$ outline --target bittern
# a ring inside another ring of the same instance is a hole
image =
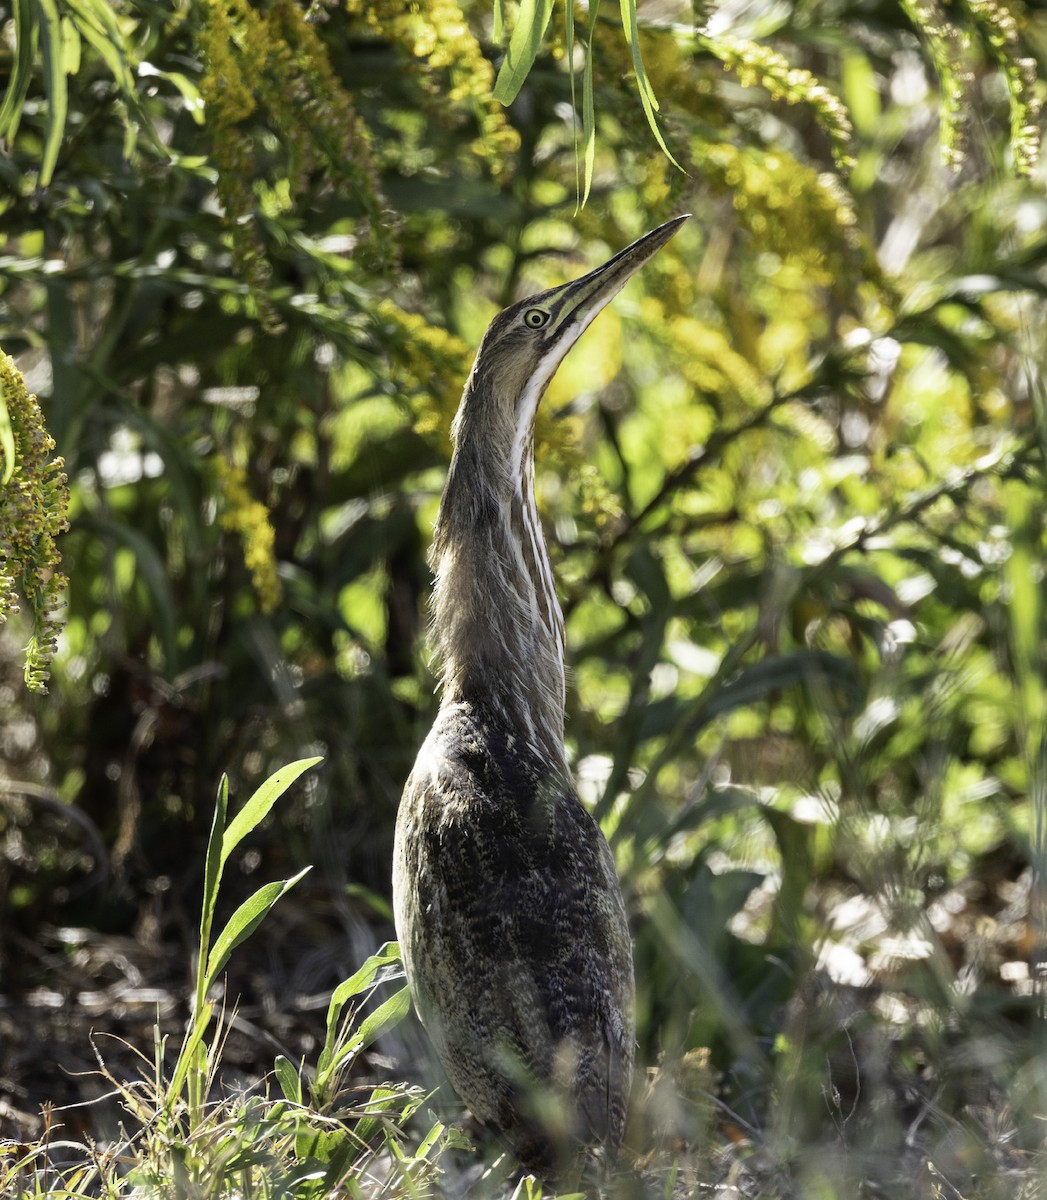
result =
[[[634,1054],[634,987],[630,933],[612,852],[572,785],[564,742],[565,628],[534,497],[533,434],[538,405],[554,372],[587,327],[637,270],[670,240],[687,217],[679,217],[652,231],[582,278],[513,304],[495,317],[483,337],[452,428],[453,455],[438,514],[430,560],[434,570],[433,625],[440,663],[441,703],[403,792],[394,839],[393,895],[396,926],[414,1005],[453,1086],[478,1119],[501,1132],[525,1167],[551,1179],[576,1170],[590,1158],[614,1159],[622,1139]]]

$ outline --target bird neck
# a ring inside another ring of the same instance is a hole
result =
[[[551,763],[566,769],[563,735],[565,688],[565,629],[542,529],[534,499],[533,440],[531,433],[499,446],[494,438],[473,438],[462,424],[439,511],[431,559],[434,570],[433,620],[441,666],[441,705],[467,701],[480,704],[501,717]]]

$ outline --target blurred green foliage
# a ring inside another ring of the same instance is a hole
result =
[[[324,755],[314,787],[269,819],[263,853],[274,872],[318,864],[303,890],[357,885],[385,896],[395,803],[436,705],[425,652],[426,547],[447,461],[449,423],[485,322],[508,300],[579,274],[676,210],[697,216],[586,335],[553,382],[539,419],[537,486],[567,617],[571,664],[568,737],[583,792],[611,834],[635,920],[643,1058],[681,1064],[706,1048],[739,1120],[755,1118],[771,1093],[804,1100],[774,1110],[784,1158],[801,1110],[824,1109],[825,1076],[801,1069],[803,1038],[890,1042],[899,1054],[864,1096],[926,1094],[928,1062],[975,1019],[990,1022],[998,1055],[967,1077],[1041,1086],[1008,1031],[1029,1019],[1037,904],[1029,867],[1044,853],[1043,556],[1047,200],[1035,153],[1047,17],[1021,4],[956,3],[944,25],[932,3],[851,0],[705,5],[640,14],[639,50],[673,164],[651,143],[619,17],[589,8],[584,39],[555,25],[508,110],[491,98],[499,55],[487,6],[435,0],[96,3],[0,3],[0,76],[17,82],[18,122],[0,119],[0,342],[36,393],[71,480],[71,530],[62,540],[69,608],[46,702],[17,687],[18,636],[5,633],[0,953],[16,978],[14,946],[46,921],[131,929],[166,876],[173,907],[201,870],[214,781],[226,766],[244,790],[293,757]],[[821,977],[879,994],[876,1022],[834,1016],[820,1034],[804,989]],[[17,15],[42,22],[37,56],[12,34]],[[899,1101],[883,1148],[902,1143],[915,1111]],[[575,96],[572,64],[583,42],[590,101]],[[992,921],[981,942],[954,933]]]

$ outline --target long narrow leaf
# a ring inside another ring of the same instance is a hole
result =
[[[214,1007],[214,1002],[207,1002],[195,1016],[182,1045],[167,1091],[167,1108],[172,1108],[179,1095],[187,1074],[201,1048],[204,1034],[209,1023]]]
[[[50,184],[57,161],[66,122],[68,104],[67,85],[62,52],[62,28],[55,0],[37,0],[42,21],[40,31],[44,65],[45,84],[48,101],[47,122],[39,172],[39,186],[46,187]]]
[[[228,960],[232,952],[250,936],[281,897],[301,880],[311,868],[307,867],[287,880],[273,882],[262,887],[240,905],[216,939],[208,959],[205,977],[205,991],[209,989]]]
[[[410,1009],[410,988],[405,985],[385,1001],[361,1023],[354,1037],[357,1052],[364,1050],[386,1031],[400,1022],[407,1014]]]
[[[656,116],[659,106],[645,69],[640,50],[636,0],[620,0],[623,28],[630,51],[639,95],[650,128],[660,148],[673,165],[682,170],[665,143],[658,125]]]
[[[582,206],[586,203],[591,189],[595,156],[595,115],[594,92],[594,38],[599,7],[599,0],[593,0],[589,14],[589,25],[583,76],[583,117],[582,128],[584,184],[582,199]]]
[[[206,991],[203,987],[204,972],[203,967],[210,949],[210,933],[223,865],[221,850],[228,808],[228,777],[223,773],[216,798],[215,810],[206,850],[204,882],[200,929],[200,949],[201,961],[198,966],[198,998],[202,999]]]
[[[253,831],[269,812],[276,801],[304,772],[321,761],[320,756],[296,761],[277,770],[255,791],[229,824],[224,834],[221,855],[222,865],[226,862],[231,852],[249,833]]]
[[[323,1074],[333,1058],[341,1013],[346,1003],[355,996],[360,994],[370,987],[381,970],[400,962],[400,954],[398,942],[386,942],[350,977],[341,983],[333,992],[328,1007],[325,1044],[318,1061],[318,1076]]]
[[[111,5],[104,0],[65,0],[66,7],[77,17],[77,25],[81,34],[102,57],[114,79],[126,97],[132,101],[136,99],[134,74],[131,65],[134,61],[133,52],[125,39]]]
[[[9,411],[3,392],[2,384],[0,384],[0,453],[3,457],[2,474],[0,474],[0,485],[6,486],[14,474],[16,449]]]
[[[328,1076],[350,1057],[355,1057],[387,1030],[393,1027],[403,1019],[410,1009],[410,991],[408,986],[404,986],[380,1005],[374,1012],[370,1014],[341,1046],[323,1074],[324,1079]],[[321,1083],[321,1075],[318,1068],[317,1083]]]
[[[575,162],[576,186],[576,198],[581,196],[581,184],[579,168],[579,137],[574,60],[574,6],[569,0],[565,5],[565,54],[570,83],[571,112]]]
[[[137,63],[136,51],[125,35],[109,0],[64,0],[66,7],[72,12],[81,36],[90,43],[106,64],[122,93],[123,98],[134,118],[133,122],[128,122],[124,152],[126,158],[131,156],[135,139],[135,122],[140,127],[156,151],[165,157],[170,152],[158,135],[148,114],[142,104],[137,91],[134,68]]]
[[[508,49],[494,86],[493,93],[495,99],[507,106],[515,99],[528,74],[541,47],[552,11],[553,0],[523,0],[515,22]]]
[[[14,0],[13,10],[16,50],[11,73],[0,110],[0,135],[12,142],[17,131],[23,104],[32,78],[32,67],[37,39],[37,28],[34,11],[29,0]]]

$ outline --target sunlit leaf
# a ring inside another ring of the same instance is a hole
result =
[[[290,878],[264,885],[238,907],[217,937],[208,958],[205,975],[208,989],[216,979],[235,948],[248,938],[261,923],[277,901],[301,880],[311,868],[307,867]]]
[[[241,841],[260,824],[275,803],[294,782],[307,770],[323,760],[320,756],[291,763],[274,772],[252,795],[229,823],[222,840],[221,859],[222,865],[226,862],[230,854]]]
[[[515,22],[506,54],[495,83],[493,94],[495,99],[507,106],[515,100],[541,48],[544,36],[553,9],[553,0],[522,0]]]

